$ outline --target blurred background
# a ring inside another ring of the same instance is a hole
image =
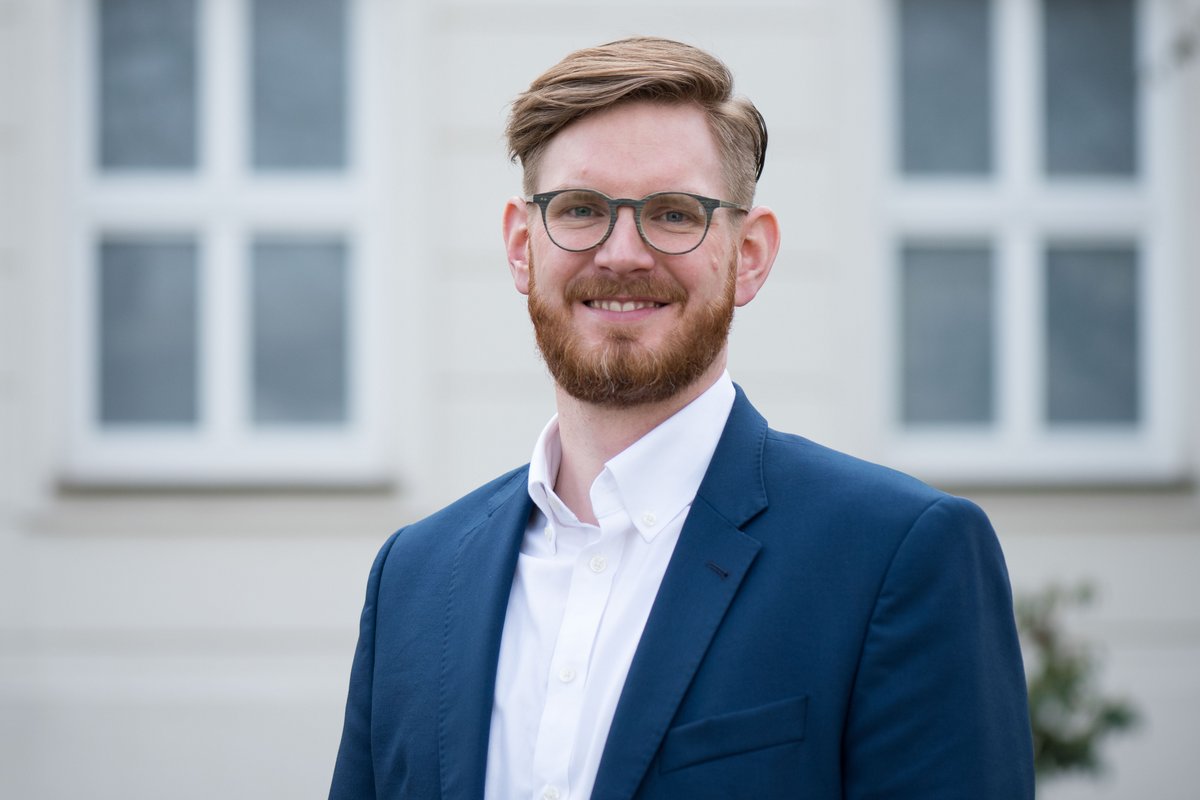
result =
[[[7,798],[319,798],[328,791],[367,569],[388,533],[526,459],[553,403],[520,297],[512,288],[499,236],[501,206],[520,186],[501,139],[508,101],[568,50],[634,34],[661,34],[705,47],[724,59],[771,126],[770,150],[757,201],[776,209],[785,244],[767,288],[735,321],[730,370],[774,426],[907,471],[981,503],[995,521],[1019,595],[1089,583],[1096,597],[1058,620],[1069,651],[1094,655],[1091,689],[1137,707],[1139,725],[1102,743],[1106,772],[1045,780],[1044,798],[1191,798],[1200,714],[1200,498],[1197,491],[1200,306],[1200,0],[620,0],[583,7],[537,0],[0,0],[0,796]]]

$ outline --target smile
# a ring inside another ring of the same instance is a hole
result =
[[[598,299],[585,301],[585,305],[591,308],[605,311],[618,312],[627,312],[664,307],[664,303],[647,300],[631,300]]]

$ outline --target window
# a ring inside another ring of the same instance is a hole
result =
[[[1181,349],[1172,296],[1182,268],[1172,257],[1170,85],[1154,79],[1148,66],[1165,36],[1162,4],[1124,0],[892,0],[894,141],[888,206],[893,359],[892,458],[932,479],[1001,482],[1153,481],[1174,477],[1180,465],[1174,360]]]
[[[233,484],[372,481],[383,477],[379,387],[371,346],[379,245],[370,177],[379,171],[379,151],[368,134],[368,20],[378,3],[361,0],[79,0],[77,212],[71,415],[67,478],[81,482]]]

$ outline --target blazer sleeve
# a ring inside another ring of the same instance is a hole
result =
[[[984,513],[969,501],[947,496],[931,504],[915,521],[894,554],[873,609],[851,699],[843,747],[846,800],[862,798],[964,798],[1010,800],[1033,797],[1032,745],[1024,673],[1013,615],[1011,589],[999,543]]]
[[[360,631],[351,671],[343,731],[329,795],[330,800],[371,800],[376,797],[371,741],[372,694],[374,672],[376,613],[382,570],[388,554],[399,532],[390,537],[377,554],[369,575],[364,605],[360,621]]]

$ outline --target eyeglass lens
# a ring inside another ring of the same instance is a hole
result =
[[[653,247],[667,254],[684,253],[697,247],[704,238],[708,224],[708,212],[696,198],[680,193],[662,193],[648,197],[640,210],[640,229],[644,239]],[[563,249],[582,251],[597,246],[609,232],[615,209],[606,196],[591,190],[570,190],[554,196],[545,208],[545,223],[551,239]]]

